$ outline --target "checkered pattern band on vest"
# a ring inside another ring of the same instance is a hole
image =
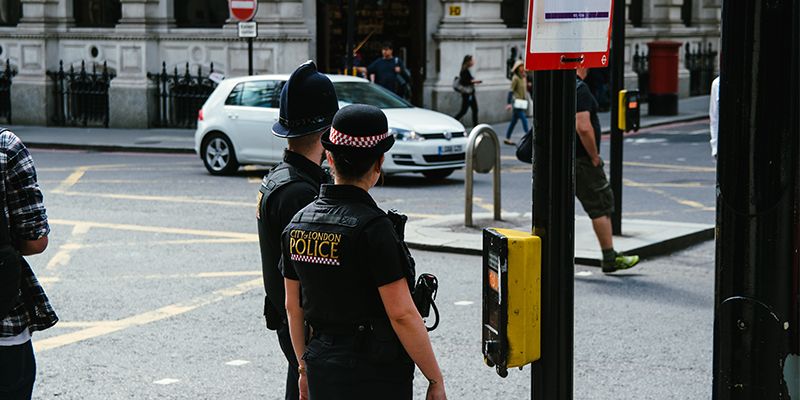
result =
[[[330,131],[330,142],[335,145],[339,145],[346,146],[364,148],[370,148],[374,147],[383,140],[389,137],[389,131],[378,135],[361,137],[351,136],[341,132],[332,127]]]
[[[340,264],[339,260],[319,257],[306,256],[294,254],[291,254],[291,259],[294,261],[309,263],[312,263],[328,265],[339,266]]]

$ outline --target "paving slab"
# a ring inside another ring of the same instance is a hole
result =
[[[411,248],[425,250],[480,255],[482,251],[482,229],[486,227],[497,227],[527,231],[531,231],[531,213],[504,213],[502,221],[493,221],[491,213],[478,213],[473,215],[474,227],[465,227],[463,215],[454,215],[411,221],[407,224],[405,240]],[[615,250],[646,258],[671,253],[714,238],[714,226],[707,224],[685,223],[638,219],[623,219],[623,235],[614,237]],[[585,265],[600,266],[601,252],[589,218],[584,216],[575,216],[575,255],[576,263]]]

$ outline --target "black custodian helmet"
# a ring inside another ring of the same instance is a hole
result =
[[[280,111],[279,120],[272,126],[272,133],[278,137],[287,138],[296,138],[328,129],[332,123],[333,118],[338,109],[338,101],[333,84],[325,75],[319,73],[314,62],[309,60],[301,65],[295,70],[282,88],[280,100]]]

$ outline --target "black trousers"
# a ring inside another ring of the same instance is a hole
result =
[[[310,341],[303,357],[306,362],[310,400],[357,400],[361,399],[406,400],[412,399],[413,389],[414,365],[396,338],[389,340],[361,340],[352,335],[337,335],[315,334]]]
[[[288,325],[286,323],[282,323],[280,327],[276,331],[280,347],[284,354],[288,363],[288,368],[286,376],[286,385],[285,400],[299,400],[299,395],[298,380],[299,380],[297,359],[293,349]]]
[[[32,394],[36,373],[36,365],[31,340],[26,343],[15,346],[0,346],[0,399],[7,400],[30,400]]]
[[[462,103],[460,111],[453,117],[457,120],[460,120],[466,113],[469,107],[471,108],[472,114],[472,119],[473,127],[478,125],[478,110],[477,101],[474,93],[472,94],[462,94]]]

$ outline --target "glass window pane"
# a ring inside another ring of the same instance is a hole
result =
[[[281,82],[275,81],[258,81],[254,82],[245,82],[242,92],[241,101],[242,106],[270,108],[277,108],[279,95],[279,91],[281,86]]]
[[[240,97],[244,83],[237,84],[228,96],[225,103],[227,105],[240,105]]]
[[[408,108],[413,107],[411,104],[394,94],[380,86],[375,84],[364,82],[336,82],[334,86],[339,101],[351,104],[366,104],[375,106],[381,108]]]
[[[225,1],[217,0],[213,1],[207,0],[175,0],[174,5],[174,13],[177,26],[183,28],[222,28],[226,20],[229,16],[228,3]]]

